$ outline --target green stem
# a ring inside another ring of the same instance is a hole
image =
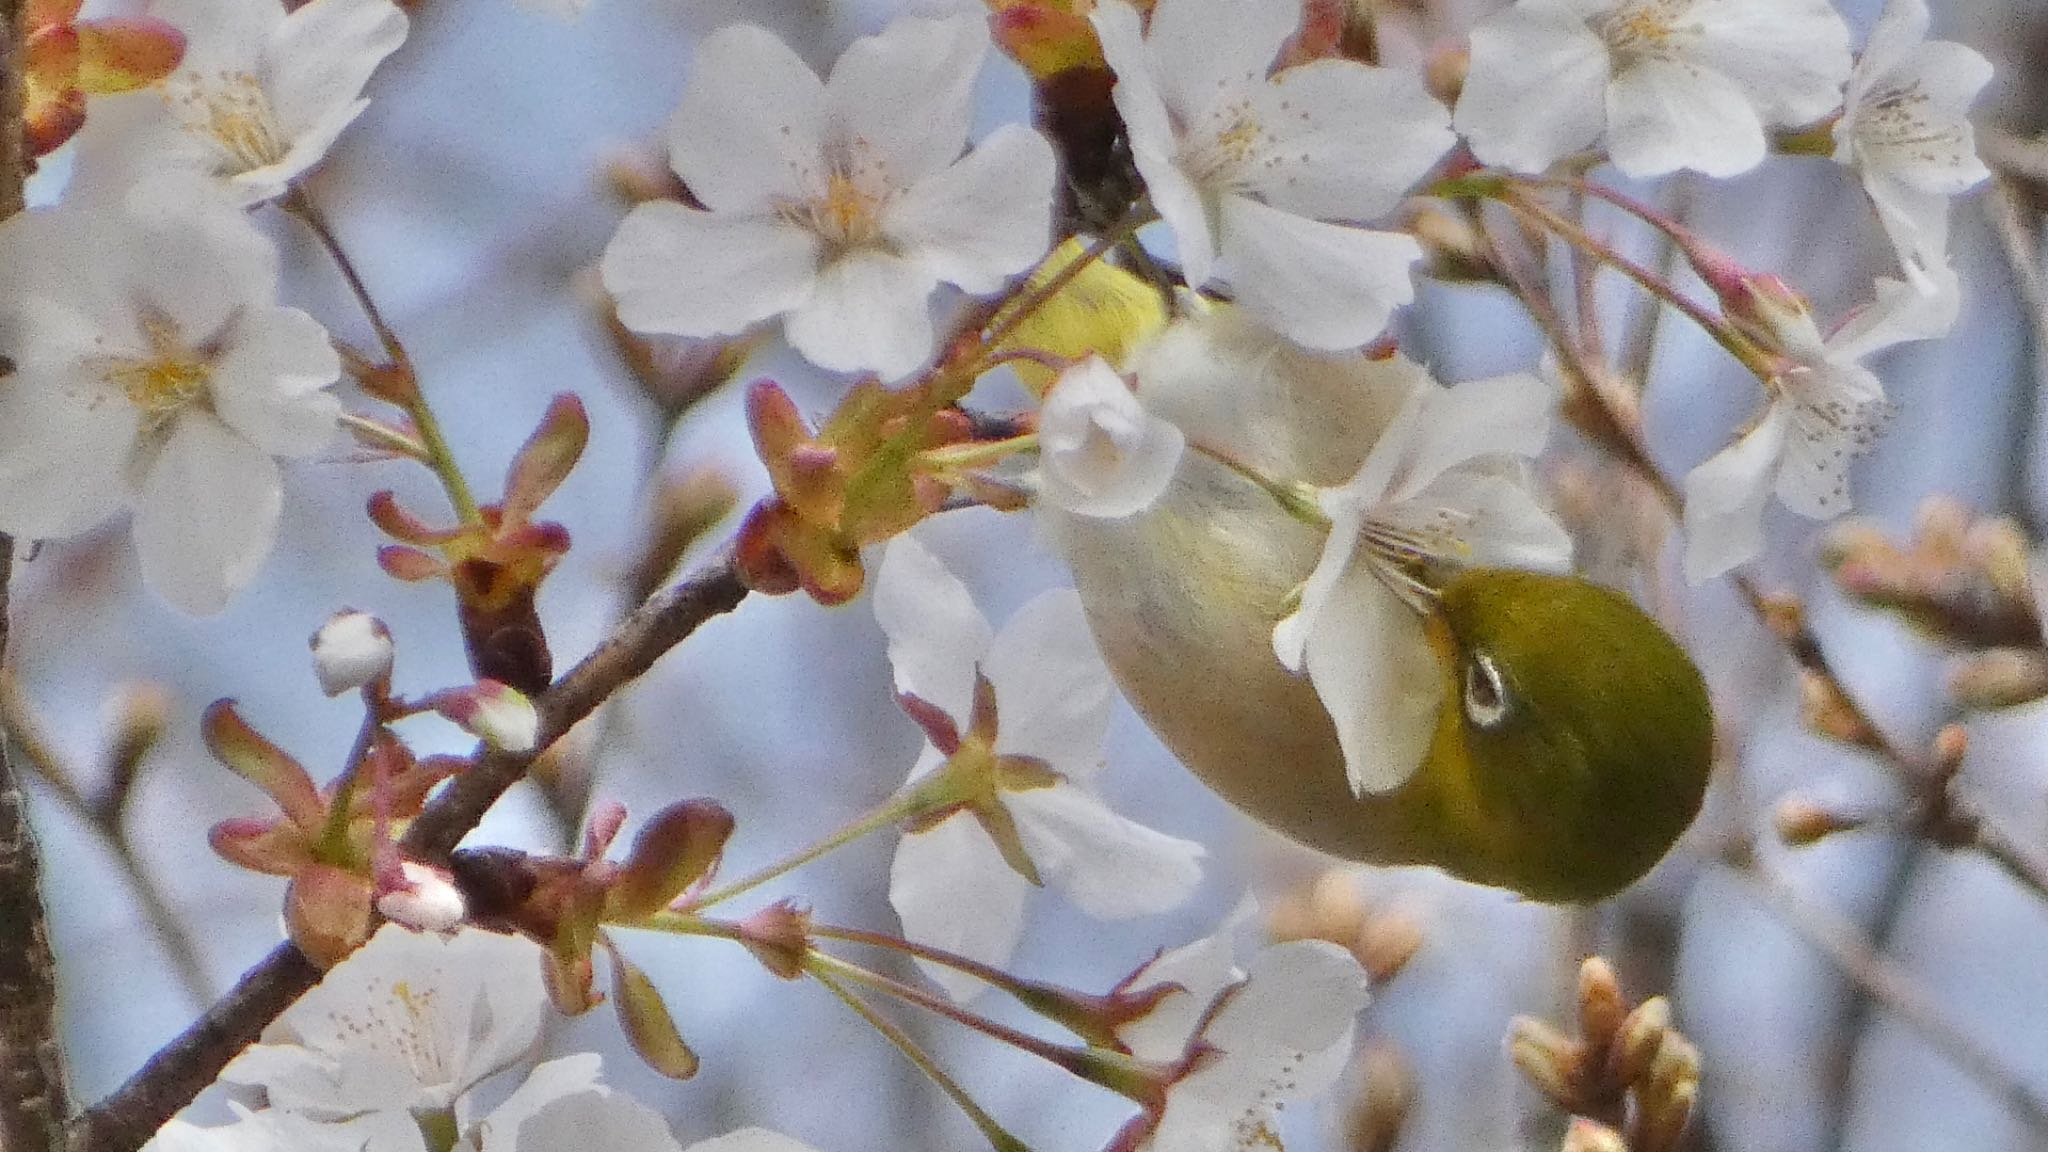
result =
[[[689,905],[693,911],[710,907],[757,888],[884,828],[913,817],[926,808],[928,802],[920,789],[911,789],[898,794],[881,806],[806,849],[699,897]]]
[[[1038,437],[1035,432],[1001,440],[972,442],[931,449],[922,454],[922,463],[936,470],[950,471],[974,468],[996,463],[1022,452],[1034,450],[1038,447]]]
[[[1328,529],[1331,522],[1315,499],[1313,487],[1302,483],[1282,481],[1269,477],[1220,450],[1190,441],[1187,446],[1218,463],[1266,492],[1291,517],[1310,526]]]
[[[327,820],[314,851],[315,857],[325,863],[340,867],[347,867],[361,862],[351,860],[349,828],[352,821],[353,797],[360,780],[361,768],[368,756],[376,735],[383,725],[378,709],[365,700],[365,716],[342,773],[336,784],[329,804]]]
[[[942,1089],[1000,1152],[1029,1152],[1028,1146],[1011,1134],[973,1100],[963,1087],[940,1067],[904,1030],[882,1016],[813,960],[822,959],[814,954],[812,961],[806,961],[806,971],[823,986],[891,1043],[922,1072]]]
[[[370,323],[391,366],[404,376],[406,386],[403,406],[414,423],[429,467],[435,472],[458,515],[465,524],[481,524],[481,512],[441,430],[438,421],[418,386],[416,371],[404,347],[380,309],[327,220],[303,188],[295,187],[280,205],[303,222],[328,253]]]

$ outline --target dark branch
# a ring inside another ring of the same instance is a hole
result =
[[[504,792],[521,779],[536,758],[622,686],[636,678],[708,620],[735,609],[747,594],[728,555],[651,599],[620,623],[594,652],[560,678],[535,701],[541,717],[539,748],[526,754],[486,754],[450,784],[410,827],[400,846],[408,857],[442,862]],[[264,1027],[317,982],[321,973],[287,942],[246,973],[234,989],[113,1093],[85,1112],[71,1127],[69,1152],[133,1152],[219,1075],[222,1068],[260,1035]]]

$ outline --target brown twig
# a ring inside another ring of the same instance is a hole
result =
[[[139,856],[124,824],[124,807],[86,793],[51,745],[13,673],[0,667],[0,724],[13,748],[22,752],[25,768],[43,780],[52,795],[81,822],[90,827],[113,852],[145,916],[158,935],[184,989],[197,1005],[212,999],[213,988],[196,944],[175,913],[168,895]]]
[[[1871,1001],[1881,1005],[1940,1051],[1960,1069],[1983,1085],[2042,1135],[2048,1138],[2048,1100],[2018,1077],[1988,1049],[1954,1023],[1900,965],[1878,951],[1852,920],[1806,897],[1763,866],[1753,863],[1745,870],[1760,895],[1800,937],[1834,963]]]
[[[56,1022],[56,973],[40,891],[41,858],[25,813],[24,796],[0,740],[0,1149],[28,1151],[58,1148],[69,1104]],[[23,188],[29,169],[23,112],[23,5],[20,0],[0,0],[0,221],[23,209]],[[0,659],[4,659],[7,634],[7,593],[13,562],[13,540],[0,533]],[[9,369],[0,358],[0,375]]]
[[[747,595],[728,552],[704,569],[654,597],[620,623],[602,644],[534,701],[541,718],[539,742],[532,753],[487,753],[455,779],[412,824],[400,845],[410,858],[441,862],[503,793],[522,778],[531,762],[604,701],[709,620],[734,609]],[[198,1021],[161,1050],[117,1090],[87,1110],[72,1126],[68,1152],[132,1152],[216,1078],[227,1062],[258,1037],[263,1028],[318,980],[320,972],[287,942],[272,951]]]

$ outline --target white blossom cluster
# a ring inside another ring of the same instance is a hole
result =
[[[230,1064],[221,1079],[257,1095],[265,1106],[254,1110],[236,1103],[233,1123],[208,1127],[173,1119],[147,1146],[157,1152],[577,1152],[594,1147],[616,1152],[683,1152],[659,1114],[598,1082],[600,1057],[585,1053],[535,1064],[550,1014],[537,947],[528,941],[470,929],[445,938],[388,926],[275,1021],[259,1042]],[[692,1146],[691,1152],[809,1152],[802,1144],[772,1132],[750,1128]],[[518,1085],[493,1108],[478,1108],[475,1091],[484,1084],[515,1078]]]

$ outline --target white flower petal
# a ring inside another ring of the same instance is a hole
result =
[[[1827,0],[1718,0],[1692,4],[1686,21],[1694,33],[1683,52],[1683,65],[1708,69],[1734,83],[1762,119],[1772,125],[1797,126],[1819,120],[1840,107],[1843,86],[1851,74],[1850,34],[1846,24]]]
[[[1325,941],[1295,941],[1266,948],[1247,965],[1246,977],[1202,1035],[1218,1052],[1170,1090],[1166,1108],[1151,1142],[1153,1152],[1208,1152],[1217,1148],[1246,1145],[1269,1122],[1274,1105],[1316,1094],[1333,1082],[1345,1064],[1357,1013],[1367,1001],[1365,973],[1349,952]]]
[[[1604,92],[1610,77],[1609,57],[1602,41],[1587,27],[1583,16],[1566,5],[1528,0],[1482,21],[1471,32],[1470,67],[1455,110],[1454,124],[1480,160],[1526,172],[1541,172],[1561,158],[1595,144],[1605,124]]]
[[[938,707],[964,726],[971,712],[976,668],[988,654],[995,634],[963,584],[912,535],[895,536],[887,545],[873,586],[873,611],[886,637],[897,691],[912,694]]]
[[[1191,287],[1202,287],[1213,275],[1216,256],[1216,240],[1200,190],[1175,163],[1176,140],[1165,99],[1153,77],[1137,11],[1122,0],[1105,0],[1091,16],[1107,61],[1117,77],[1112,96],[1125,127],[1134,160],[1155,209],[1173,233],[1184,276]]]
[[[530,1058],[540,1039],[547,1005],[537,946],[523,939],[469,929],[447,939],[386,926],[362,949],[341,964],[265,1032],[263,1041],[229,1065],[222,1079],[264,1088],[274,1106],[319,1116],[346,1116],[364,1112],[450,1107],[481,1081]],[[567,1075],[574,1065],[549,1074]]]
[[[1113,812],[1100,798],[1075,785],[1064,784],[1007,793],[1002,797],[1016,819],[1018,831],[1031,860],[1048,881],[1058,886],[1081,910],[1098,919],[1115,920],[1162,913],[1182,904],[1200,883],[1203,846],[1156,831]]]
[[[1367,513],[1384,499],[1421,424],[1436,385],[1424,379],[1415,382],[1399,410],[1379,434],[1356,474],[1339,488],[1324,492],[1319,503],[1332,523],[1317,562],[1303,586],[1298,609],[1277,624],[1273,633],[1276,656],[1291,671],[1302,671],[1310,639],[1320,626],[1320,616],[1353,563]]]
[[[1500,377],[1462,383],[1448,388],[1432,387],[1425,394],[1425,410],[1417,424],[1400,479],[1388,495],[1391,500],[1406,500],[1457,465],[1489,455],[1533,457],[1543,450],[1557,398],[1552,386],[1533,374],[1519,373]]]
[[[1221,210],[1221,260],[1240,304],[1293,340],[1312,349],[1331,351],[1361,347],[1383,333],[1394,309],[1413,300],[1414,290],[1409,269],[1422,255],[1420,246],[1408,235],[1357,229],[1305,219],[1241,196],[1225,196]]]
[[[182,414],[141,481],[135,499],[134,537],[144,578],[153,590],[184,611],[197,615],[215,614],[253,577],[273,546],[281,510],[281,479],[273,459],[203,410]]]
[[[1277,944],[1260,950],[1245,966],[1245,981],[1203,1032],[1204,1038],[1221,1049],[1234,1064],[1244,1060],[1271,1061],[1277,1072],[1290,1054],[1318,1052],[1344,1042],[1369,999],[1366,974],[1351,952],[1325,940],[1303,940]],[[1324,1086],[1304,1084],[1299,1089],[1306,1094]]]
[[[1460,559],[1468,565],[1566,573],[1571,569],[1573,542],[1569,533],[1547,511],[1526,484],[1500,476],[1461,470],[1445,474],[1418,494],[1413,502],[1380,511],[1379,518],[1399,522],[1404,512],[1418,513],[1410,525],[1419,530],[1428,526],[1435,509],[1449,508],[1472,517],[1460,533],[1471,551]]]
[[[1407,781],[1418,768],[1431,743],[1442,698],[1440,663],[1425,636],[1422,618],[1379,582],[1367,566],[1354,564],[1347,568],[1315,617],[1306,641],[1305,665],[1312,684],[1335,725],[1352,791],[1360,796],[1391,791]]]
[[[272,455],[311,456],[330,445],[338,426],[340,400],[324,389],[338,380],[341,366],[326,330],[310,316],[296,309],[277,308],[250,315],[238,327],[237,340],[214,365],[210,392],[215,413],[238,434]]]
[[[508,1097],[477,1125],[481,1148],[490,1152],[513,1143],[521,1126],[554,1103],[570,1096],[599,1090],[598,1078],[603,1060],[597,1053],[579,1053],[538,1064]]]
[[[996,693],[999,720],[996,747],[1003,754],[1037,757],[1069,778],[1085,778],[1100,769],[1112,702],[1111,682],[1086,621],[1077,592],[1061,588],[1038,595],[1012,615],[989,645],[983,669]]]
[[[1097,356],[1063,373],[1047,393],[1039,418],[1040,495],[1053,505],[1082,515],[1116,518],[1132,515],[1153,504],[1168,488],[1185,447],[1185,435],[1174,425],[1145,411],[1122,377]]]
[[[1762,517],[1789,431],[1790,417],[1783,405],[1774,404],[1757,427],[1688,474],[1685,483],[1685,568],[1688,581],[1697,584],[1735,568],[1762,551]]]
[[[1048,250],[1057,162],[1050,144],[1037,132],[1021,125],[1006,125],[949,167],[916,183],[884,209],[882,227],[900,253],[920,263],[934,276],[974,294],[994,293],[1008,277],[1026,270]]]
[[[791,346],[812,363],[831,371],[850,372],[871,371],[890,379],[905,377],[931,357],[935,338],[929,300],[938,278],[918,262],[875,249],[850,251],[820,269],[811,293],[787,318],[784,332]]]
[[[818,237],[803,228],[773,219],[740,217],[693,210],[672,202],[640,204],[627,216],[606,249],[602,264],[603,282],[616,301],[621,322],[635,331],[695,337],[736,334],[753,324],[799,306],[811,295],[822,250]]]
[[[771,209],[776,200],[801,198],[812,183],[822,184],[821,166],[826,118],[824,85],[795,52],[767,30],[747,23],[722,28],[704,40],[693,62],[690,83],[669,128],[670,164],[701,202],[715,211],[756,213]]]
[[[485,1137],[481,1152],[564,1152],[569,1149],[601,1149],[605,1152],[681,1152],[663,1116],[628,1096],[608,1089],[598,1088],[560,1096],[537,1109],[515,1127],[493,1124]]]
[[[0,383],[0,531],[26,541],[70,535],[88,529],[118,511],[126,502],[126,470],[129,452],[140,423],[136,409],[85,370],[66,364],[49,367],[25,363]]]
[[[972,119],[974,83],[989,45],[986,19],[962,14],[941,19],[900,16],[878,34],[854,41],[835,63],[826,85],[826,108],[837,138],[854,145],[858,156],[879,164],[893,186],[906,187],[952,164],[959,156]]]
[[[1761,118],[1741,88],[1719,73],[1667,60],[1643,59],[1617,74],[1606,91],[1608,148],[1615,165],[1625,174],[1638,179],[1661,176],[1685,167],[1717,178],[1741,174],[1761,163],[1767,150]]]
[[[1275,208],[1316,219],[1368,220],[1389,213],[1455,142],[1446,109],[1427,92],[1413,71],[1373,67],[1347,60],[1325,59],[1290,68],[1253,90],[1260,124],[1275,136],[1267,160],[1247,173],[1250,189]]]
[[[1887,0],[1879,18],[1871,29],[1863,50],[1856,60],[1850,82],[1850,108],[1844,110],[1851,115],[1860,90],[1870,81],[1885,74],[1906,59],[1909,54],[1926,40],[1931,24],[1930,12],[1924,0]]]
[[[764,1128],[747,1128],[692,1145],[686,1152],[815,1152],[808,1145],[782,1134]]]
[[[1008,964],[1022,935],[1025,896],[1030,884],[1007,865],[980,825],[965,813],[953,816],[931,829],[903,836],[891,866],[889,899],[899,918],[906,938],[997,967]],[[920,969],[951,996],[964,1002],[985,989],[979,981],[946,967],[919,961]]]
[[[1854,312],[1825,340],[1825,359],[1835,364],[1852,363],[1896,344],[1941,337],[1951,331],[1960,310],[1960,287],[1955,272],[1944,267],[1934,270],[1921,285],[1884,278],[1876,280],[1873,301]]]
[[[1162,952],[1138,971],[1128,984],[1136,992],[1161,984],[1177,984],[1180,990],[1169,994],[1144,1016],[1120,1026],[1115,1033],[1137,1059],[1155,1062],[1172,1062],[1181,1058],[1213,1001],[1227,987],[1243,979],[1244,973],[1236,967],[1237,939],[1246,923],[1257,914],[1256,904],[1248,897],[1216,933],[1175,949]]]
[[[1214,105],[1264,82],[1281,48],[1300,22],[1299,5],[1272,0],[1159,0],[1153,9],[1145,40],[1154,74],[1168,102],[1186,123],[1206,121]]]
[[[408,17],[390,0],[312,0],[286,16],[268,45],[265,80],[279,124],[293,138],[317,126],[323,129],[341,114],[351,121],[361,108],[360,93],[379,64],[402,44],[408,32]]]

